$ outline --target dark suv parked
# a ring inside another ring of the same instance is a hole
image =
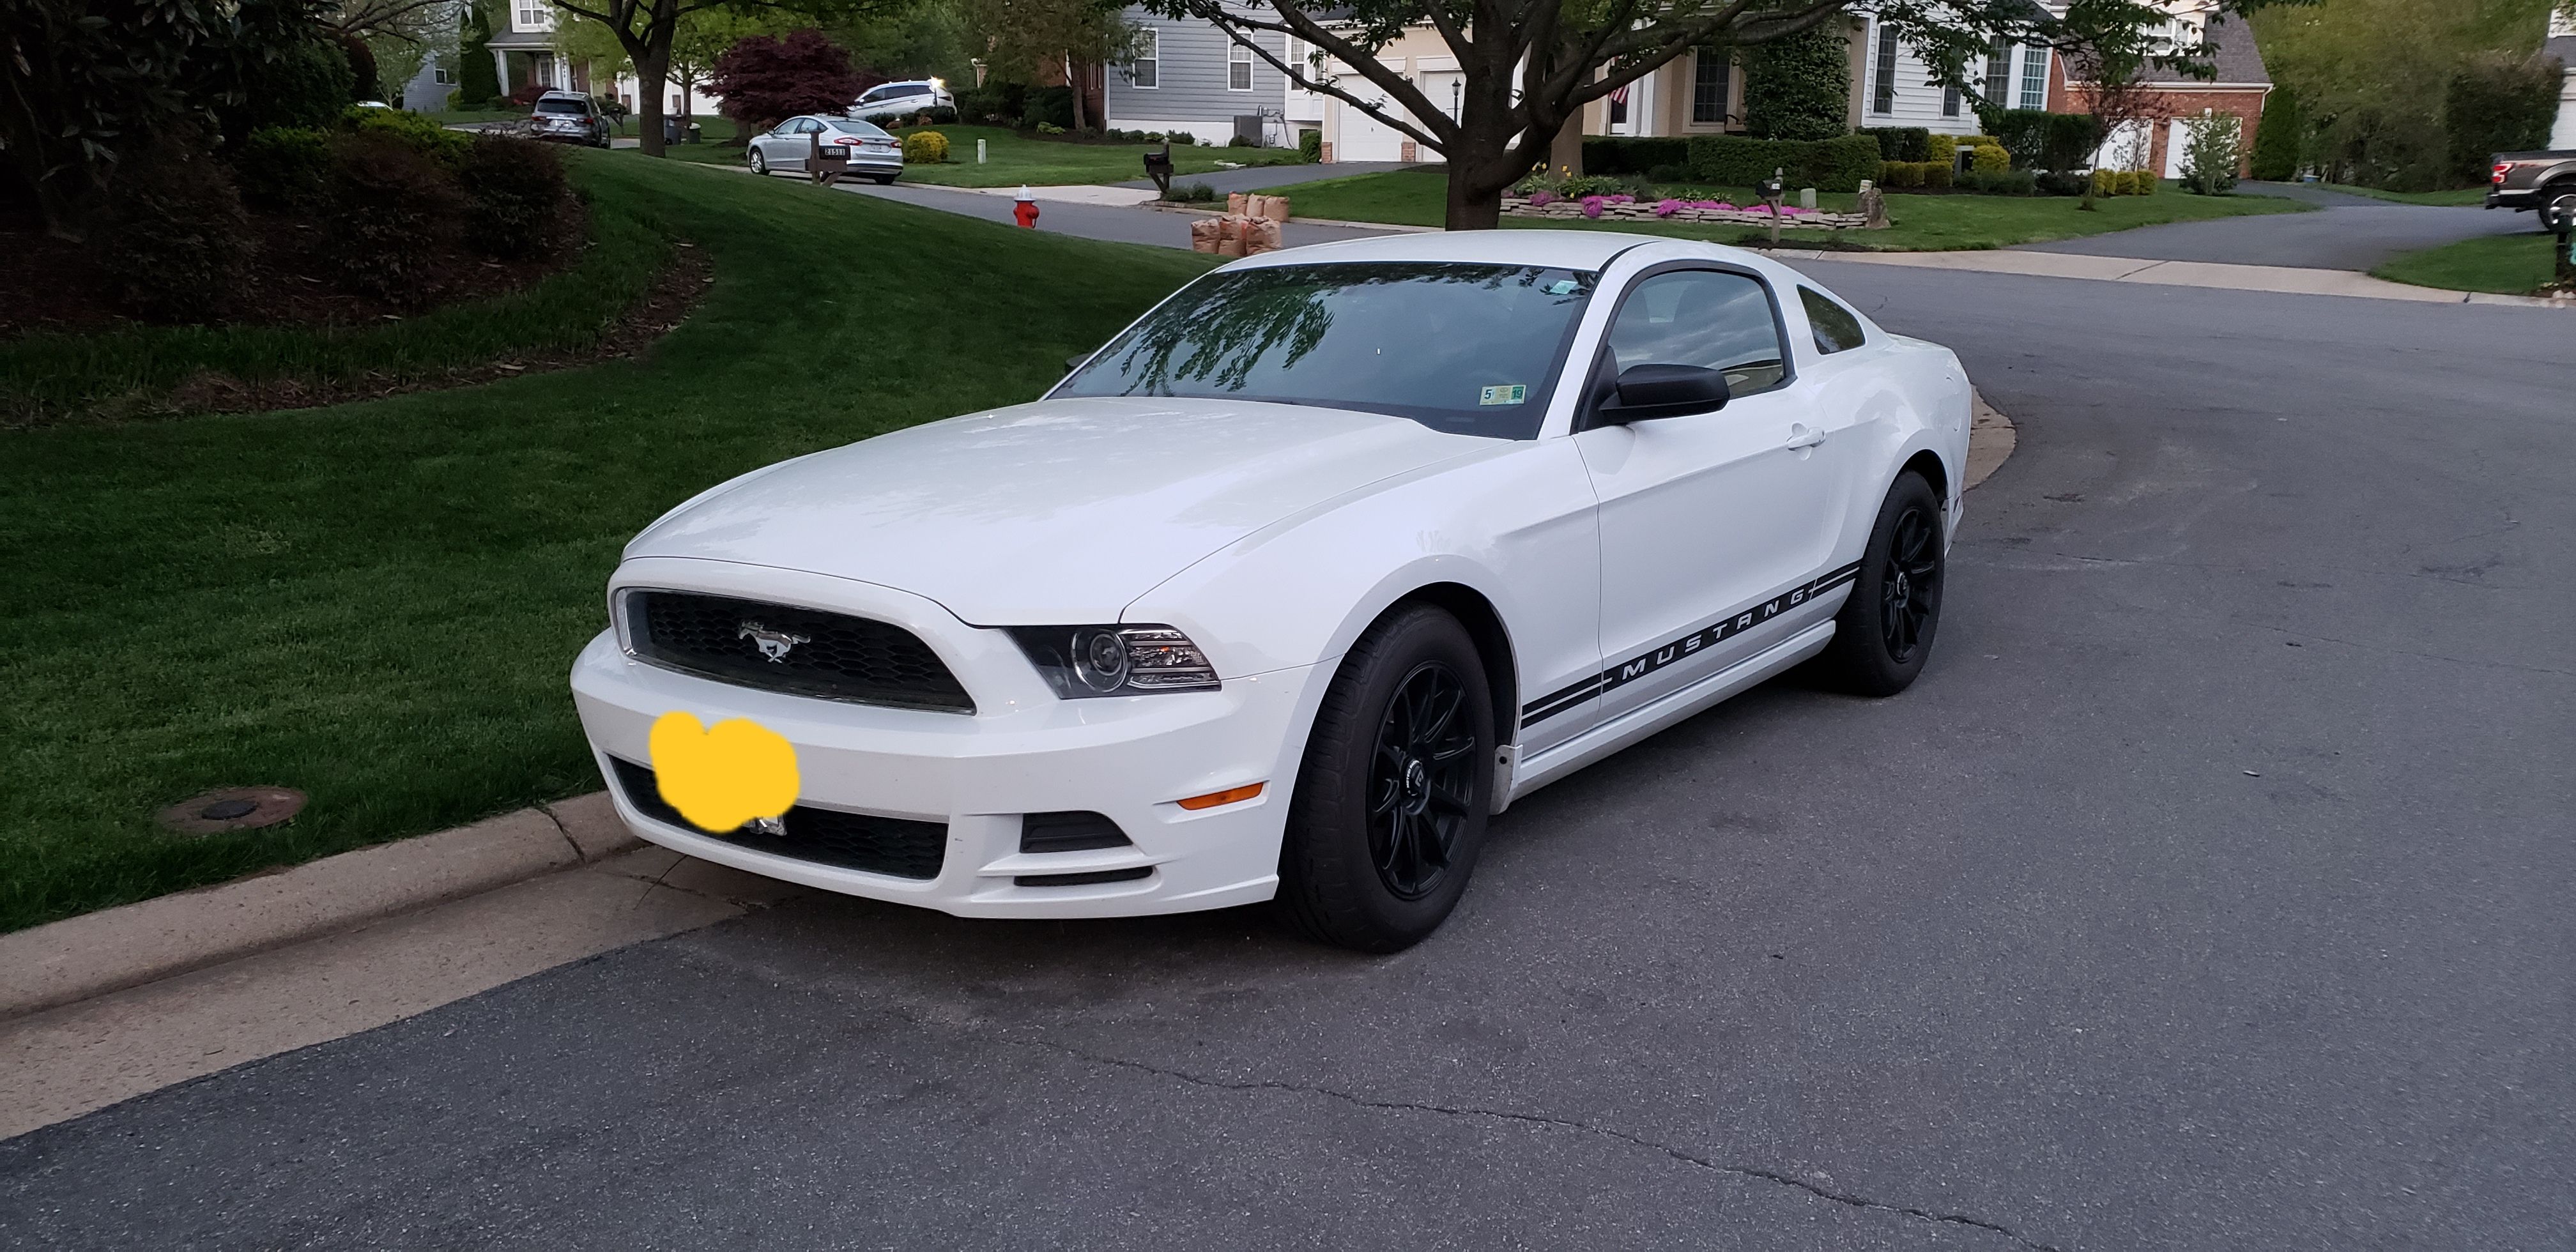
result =
[[[535,138],[576,143],[602,148],[609,147],[612,128],[591,97],[571,92],[549,91],[536,100],[528,122],[529,133]]]
[[[2576,208],[2576,149],[2503,153],[2493,155],[2490,186],[2484,201],[2486,208],[2506,207],[2518,210],[2540,210],[2545,223],[2550,208],[2563,203]]]

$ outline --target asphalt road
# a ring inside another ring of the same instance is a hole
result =
[[[2533,214],[2465,207],[2423,206],[2387,202],[2304,186],[2273,184],[2246,188],[2258,194],[2273,194],[2321,206],[2316,212],[2241,217],[2166,224],[2077,239],[2019,245],[2021,250],[2149,259],[2368,271],[2399,254],[2489,235],[2537,232]]]
[[[1935,658],[1909,694],[1871,703],[1775,683],[1538,795],[1503,817],[1465,907],[1432,942],[1369,960],[1301,945],[1253,910],[1129,923],[979,924],[846,899],[815,899],[557,970],[380,1030],[244,1066],[0,1144],[0,1244],[16,1247],[800,1247],[2565,1248],[2576,1224],[2576,843],[2569,840],[2576,690],[2569,318],[2563,312],[2101,285],[2002,275],[1818,264],[1814,272],[1898,330],[1946,340],[2019,429],[2018,455],[1971,497]]]

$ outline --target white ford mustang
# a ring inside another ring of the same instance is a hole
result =
[[[1908,686],[1932,648],[1968,440],[1971,388],[1950,350],[1886,332],[1788,267],[1727,247],[1602,232],[1504,231],[1403,236],[1280,252],[1231,263],[1171,295],[1035,402],[927,424],[761,469],[686,501],[630,543],[608,589],[614,625],[580,653],[571,677],[580,717],[623,817],[641,836],[685,854],[820,888],[976,916],[1067,917],[1175,912],[1271,900],[1314,937],[1370,951],[1401,949],[1435,929],[1466,889],[1490,815],[1514,799],[1810,658],[1850,689],[1884,696]],[[793,808],[726,832],[697,828],[660,791],[650,728],[671,711],[756,722],[791,744],[800,782]]]

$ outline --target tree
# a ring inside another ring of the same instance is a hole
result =
[[[640,128],[640,149],[648,156],[664,155],[662,91],[668,82],[681,21],[692,14],[713,10],[729,10],[737,14],[761,11],[819,20],[887,9],[905,0],[552,0],[560,10],[603,25],[616,41],[638,81],[637,121]]]
[[[1745,126],[1755,137],[1790,140],[1812,140],[1838,137],[1846,132],[1846,112],[1851,84],[1846,37],[1841,23],[1831,22],[1750,49],[1744,68]]]
[[[492,34],[490,16],[480,3],[468,3],[462,10],[463,28],[460,41],[457,105],[466,109],[485,109],[491,107],[502,95],[498,67],[488,45]]]
[[[987,36],[986,60],[1002,75],[1032,82],[1059,76],[1072,94],[1072,128],[1078,131],[1088,128],[1078,70],[1124,58],[1134,41],[1134,28],[1122,17],[1118,0],[963,0],[969,25]]]
[[[2238,117],[2204,109],[2201,115],[2184,123],[2189,137],[2182,158],[2182,182],[2186,190],[2201,195],[2222,195],[2236,186],[2240,155]]]
[[[2293,89],[2276,86],[2267,98],[2258,129],[2251,161],[2251,176],[2268,181],[2288,181],[2299,176],[2307,124],[2298,95]]]
[[[1254,7],[1235,7],[1236,0],[1142,0],[1156,14],[1203,19],[1302,87],[1334,97],[1447,159],[1447,225],[1454,230],[1497,226],[1502,192],[1548,157],[1561,136],[1572,136],[1584,106],[1638,80],[1691,48],[1750,49],[1827,25],[1841,30],[1849,16],[1865,8],[1898,29],[1916,50],[1962,83],[1967,58],[1981,56],[1997,33],[2032,40],[2054,39],[2065,22],[2029,0],[1690,0],[1271,0]],[[1463,78],[1455,117],[1376,53],[1417,24],[1431,27],[1455,57]],[[2135,28],[2160,27],[2169,16],[2150,0],[2072,0],[2069,7],[2118,16]],[[1315,57],[1296,65],[1261,41],[1290,36],[1316,48]],[[1348,86],[1326,64],[1338,60],[1364,83]],[[2233,11],[2268,0],[2217,0]]]
[[[676,87],[681,106],[679,119],[684,125],[690,119],[691,94],[712,74],[717,58],[737,41],[750,35],[775,33],[774,15],[758,11],[703,9],[683,14],[677,21],[666,71],[667,81]],[[632,64],[618,38],[601,23],[573,15],[558,24],[551,43],[568,60],[589,62],[595,72],[632,73]]]
[[[122,157],[157,139],[189,130],[211,135],[218,113],[235,110],[250,96],[244,84],[254,71],[311,47],[317,35],[313,5],[302,0],[13,0],[0,6],[0,63],[8,67],[0,88],[0,160],[33,201],[50,234],[76,240]]]
[[[2427,190],[2443,182],[2447,168],[2445,120],[2439,107],[2455,74],[2483,55],[2518,59],[2540,50],[2552,0],[2325,0],[2311,7],[2265,10],[2250,18],[2275,83],[2296,92],[2315,141],[2310,154],[2329,180]]]
[[[721,112],[735,120],[744,134],[769,128],[791,116],[807,113],[844,111],[866,87],[852,67],[847,52],[814,29],[793,31],[783,39],[758,35],[742,39],[717,58],[710,85],[722,98]]]
[[[2555,58],[2487,53],[2472,58],[2450,79],[2443,110],[2448,152],[2448,176],[2473,184],[2486,178],[2493,153],[2541,148],[2546,145],[2559,104],[2563,68]]]

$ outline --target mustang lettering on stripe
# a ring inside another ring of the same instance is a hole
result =
[[[1855,561],[1772,598],[1601,672],[1593,677],[1533,701],[1524,708],[1522,726],[1533,725],[1679,661],[1685,660],[1729,637],[1763,623],[1786,611],[1856,578],[1860,565]]]

